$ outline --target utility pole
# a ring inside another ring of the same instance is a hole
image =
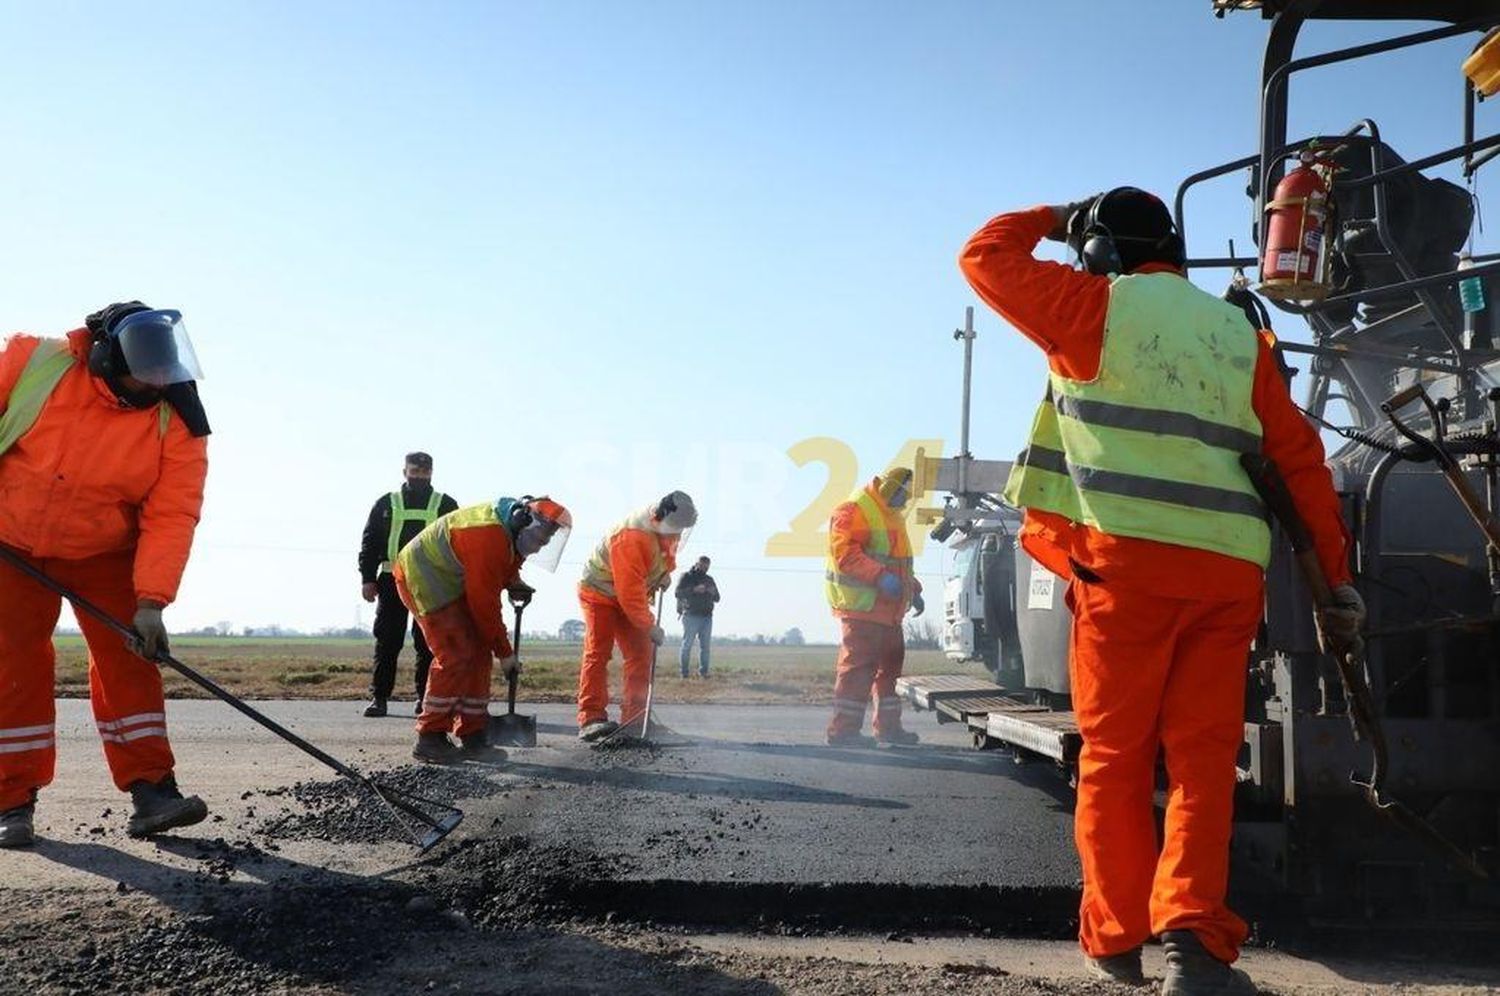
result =
[[[964,342],[964,362],[962,392],[961,438],[957,469],[958,494],[962,497],[968,494],[968,471],[972,455],[970,451],[970,411],[973,345],[977,334],[973,325],[974,307],[968,306],[965,310],[965,327],[954,331],[953,338]]]

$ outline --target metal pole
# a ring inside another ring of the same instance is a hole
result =
[[[969,445],[970,439],[970,413],[973,345],[976,334],[973,324],[974,310],[973,305],[965,308],[965,324],[963,329],[955,331],[954,338],[963,340],[964,346],[964,365],[962,395],[961,435],[960,452],[958,458],[958,491],[960,495],[966,495],[968,491],[967,469],[971,457]]]

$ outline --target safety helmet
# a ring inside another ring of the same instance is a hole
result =
[[[152,388],[161,389],[202,379],[203,375],[179,310],[152,309],[137,300],[113,304],[87,317],[86,323],[93,337],[88,363],[92,372],[113,383],[126,374]]]
[[[525,496],[510,508],[508,525],[514,538],[517,552],[530,563],[550,572],[556,570],[571,534],[572,518],[567,509],[547,496],[537,497]]]
[[[697,519],[697,513],[692,498],[684,491],[674,490],[657,502],[651,513],[652,525],[669,551],[676,555],[687,542]]]
[[[905,467],[895,467],[888,470],[879,480],[878,491],[883,501],[891,508],[903,508],[911,497],[912,470]]]

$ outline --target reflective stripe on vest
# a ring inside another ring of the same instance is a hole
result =
[[[434,521],[443,498],[442,492],[433,491],[425,508],[409,509],[405,506],[402,494],[399,490],[390,494],[389,499],[391,518],[387,547],[387,558],[381,565],[382,572],[390,570],[390,565],[394,563],[401,548],[400,537],[406,522],[421,522],[424,527]]]
[[[13,388],[4,411],[0,413],[0,455],[4,454],[32,428],[53,391],[76,362],[65,340],[43,339],[38,342]],[[159,438],[166,438],[171,412],[170,406],[165,401],[158,403]]]
[[[32,428],[47,400],[62,378],[76,362],[64,341],[43,338],[37,345],[24,367],[9,397],[5,410],[0,416],[0,454],[5,453]]]
[[[871,537],[863,553],[905,579],[912,575],[912,563],[909,538],[904,523],[891,526],[881,505],[868,491],[862,490],[850,498]],[[869,612],[874,609],[879,594],[878,586],[841,573],[834,557],[831,539],[825,570],[825,591],[830,607],[837,611]]]
[[[1112,283],[1099,374],[1088,382],[1053,375],[1035,419],[1028,447],[1014,467],[1004,495],[1012,504],[1056,513],[1110,535],[1134,537],[1213,551],[1265,566],[1269,562],[1270,536],[1262,505],[1238,460],[1240,453],[1260,451],[1262,431],[1251,402],[1258,341],[1241,312],[1171,273],[1119,277]]]
[[[630,516],[609,532],[596,547],[586,564],[580,583],[612,599],[617,598],[609,552],[610,541],[624,530],[636,530],[656,535],[652,527],[652,510],[644,510]],[[652,591],[671,570],[658,541],[645,582],[648,593]]]
[[[396,555],[406,587],[419,614],[427,614],[464,598],[464,569],[452,546],[452,533],[460,529],[501,525],[498,513],[493,502],[459,509],[430,523]],[[502,529],[508,539],[509,531]]]

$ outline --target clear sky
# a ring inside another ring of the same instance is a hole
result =
[[[993,213],[1132,183],[1171,195],[1183,175],[1254,150],[1263,23],[1255,14],[1214,20],[1208,0],[830,2],[496,2],[480,3],[0,3],[5,58],[0,58],[0,297],[5,328],[60,334],[103,303],[132,297],[184,311],[207,376],[201,388],[215,429],[205,515],[171,627],[280,624],[310,629],[368,620],[354,564],[360,529],[372,501],[397,484],[405,450],[433,452],[438,486],[465,503],[545,490],[573,508],[578,526],[559,574],[530,577],[541,590],[527,623],[548,628],[575,614],[578,564],[614,520],[676,486],[698,497],[702,516],[688,554],[710,553],[724,594],[719,632],[832,634],[817,559],[766,558],[765,544],[823,490],[826,469],[787,456],[798,441],[823,436],[847,443],[867,479],[913,438],[957,440],[961,351],[950,335],[973,297],[954,265],[962,241]],[[1463,40],[1313,75],[1294,94],[1293,133],[1341,129],[1368,115],[1409,158],[1458,141]],[[973,445],[979,457],[1009,458],[1020,447],[1045,370],[1039,352],[980,307]],[[1218,256],[1231,235],[1246,248],[1249,211],[1237,178],[1190,200],[1189,249]],[[1370,26],[1318,26],[1304,32],[1302,53],[1371,38]],[[930,543],[921,570],[936,592],[945,560]]]

